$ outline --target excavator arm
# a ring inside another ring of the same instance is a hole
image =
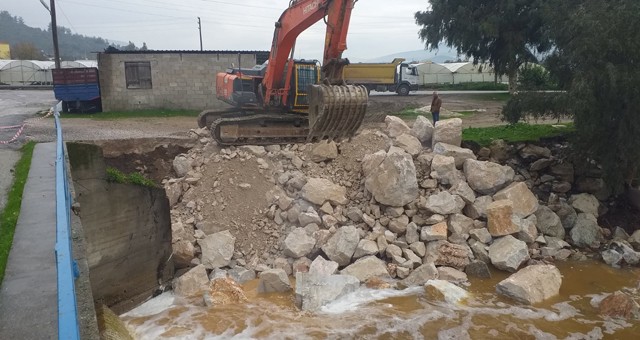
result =
[[[283,13],[276,24],[269,61],[262,84],[266,94],[264,99],[267,106],[286,102],[289,94],[290,78],[293,73],[291,69],[293,65],[293,51],[297,37],[303,32],[321,19],[326,19],[326,32],[322,74],[322,79],[331,84],[341,84],[342,67],[349,62],[342,58],[342,54],[347,47],[346,40],[352,10],[357,0],[299,0],[290,2],[290,6]]]

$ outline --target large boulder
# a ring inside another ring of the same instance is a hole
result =
[[[174,293],[179,296],[187,297],[196,295],[200,293],[206,289],[209,281],[207,274],[206,269],[204,265],[198,265],[185,273],[181,276],[173,280],[172,285]]]
[[[416,175],[416,169],[412,157],[401,149],[391,147],[385,158],[376,169],[372,170],[366,178],[365,183],[366,189],[371,192],[376,201],[388,206],[399,207],[403,206],[411,202],[417,198],[419,194],[419,190]]]
[[[390,278],[387,268],[386,263],[380,259],[374,256],[367,256],[357,260],[352,264],[348,266],[341,271],[341,274],[349,275],[353,276],[357,278],[362,282],[366,282],[369,278],[375,277]]]
[[[474,228],[474,220],[462,214],[452,214],[449,219],[449,229],[453,234],[460,235],[469,235],[470,231]]]
[[[327,179],[319,178],[309,178],[302,188],[301,194],[304,199],[314,204],[321,205],[328,201],[334,205],[344,205],[348,203],[348,200],[346,196],[346,188],[336,184]]]
[[[578,212],[587,213],[592,215],[598,218],[599,214],[598,209],[600,204],[597,198],[590,194],[585,193],[581,194],[577,194],[570,197],[569,202],[574,209]]]
[[[321,162],[334,159],[338,157],[338,149],[336,143],[333,141],[322,141],[315,144],[314,148],[312,149],[310,157],[311,161],[316,162]]]
[[[527,186],[524,182],[516,182],[501,190],[492,197],[495,201],[507,199],[513,203],[513,213],[523,218],[535,213],[539,205],[536,197]]]
[[[471,159],[475,160],[477,159],[475,155],[472,150],[453,145],[448,144],[440,142],[434,145],[433,152],[440,155],[452,157],[454,158],[456,168],[461,169],[466,159]]]
[[[457,213],[461,212],[465,205],[464,200],[460,197],[452,194],[446,191],[442,191],[434,195],[429,196],[426,201],[425,209],[433,213],[443,215],[448,215]]]
[[[181,154],[174,158],[172,165],[177,177],[182,177],[186,176],[188,172],[192,169],[192,160],[185,155]]]
[[[461,270],[462,270],[470,263],[471,249],[465,244],[455,244],[445,241],[437,241],[428,243],[424,260],[425,263],[433,263],[438,266],[446,266]]]
[[[394,145],[402,149],[409,154],[414,157],[420,154],[423,148],[421,143],[419,139],[412,135],[407,133],[405,133],[395,138]]]
[[[571,229],[570,234],[571,240],[575,246],[584,248],[589,247],[594,248],[598,248],[604,239],[601,228],[599,226],[596,218],[591,214],[579,213],[574,227]]]
[[[351,261],[351,259],[354,254],[360,239],[359,234],[355,226],[343,226],[337,230],[335,234],[329,238],[329,239],[322,248],[324,252],[331,260],[336,262],[341,266],[347,266]]]
[[[320,276],[329,276],[335,274],[339,266],[337,262],[327,260],[321,256],[317,256],[310,264],[308,268],[308,273],[313,275]]]
[[[213,269],[228,266],[230,263],[234,252],[235,242],[235,237],[227,230],[209,235],[197,241],[200,246],[202,252],[201,259],[201,263],[208,269]]]
[[[433,135],[434,127],[430,120],[420,114],[416,119],[411,129],[411,134],[420,140],[420,142],[425,144],[429,143],[429,146]]]
[[[502,166],[498,164],[489,162],[467,159],[464,163],[463,169],[469,186],[477,192],[486,195],[491,195],[510,184],[513,180],[515,174],[513,169],[507,166]]]
[[[444,280],[439,280],[429,280],[425,285],[425,290],[427,299],[434,301],[441,302],[445,302],[451,304],[459,304],[469,297],[468,292],[463,289],[459,287],[454,284]]]
[[[562,282],[562,277],[559,270],[554,265],[531,265],[520,270],[499,283],[496,287],[496,291],[500,294],[508,297],[525,304],[536,304],[559,294],[560,287]]]
[[[342,296],[355,291],[360,285],[359,279],[350,275],[318,275],[310,273],[297,272],[296,277],[296,286],[295,290],[296,298],[296,305],[304,311],[315,311],[326,304]]]
[[[379,251],[379,249],[376,241],[365,239],[361,239],[358,244],[356,248],[355,252],[353,256],[354,259],[358,259],[367,256],[372,255],[376,255]]]
[[[204,293],[204,301],[207,306],[217,306],[222,305],[243,303],[248,302],[248,300],[241,286],[232,279],[227,277],[223,277],[221,278],[217,278],[210,281],[208,291]]]
[[[541,147],[533,144],[528,144],[523,148],[519,150],[519,153],[522,158],[528,160],[536,160],[542,158],[549,158],[551,155],[551,150],[545,147]]]
[[[387,133],[390,137],[394,138],[399,136],[405,133],[410,133],[411,129],[405,122],[405,121],[398,117],[394,116],[386,116],[385,119]]]
[[[261,293],[281,293],[290,291],[292,288],[288,277],[286,273],[283,269],[271,269],[260,273],[259,277],[258,292]]]
[[[494,237],[509,235],[520,231],[519,226],[514,223],[513,218],[513,204],[511,200],[506,199],[502,200],[498,200],[491,203],[487,206],[487,227],[490,234]]]
[[[514,272],[530,259],[528,249],[526,243],[517,239],[510,235],[508,235],[494,241],[489,248],[489,255],[491,262],[496,268],[507,271]]]
[[[640,319],[640,305],[633,298],[633,297],[626,293],[621,291],[617,291],[602,300],[598,306],[600,315],[612,318],[635,319]]]
[[[407,277],[401,282],[406,286],[411,286],[424,285],[427,281],[438,278],[438,273],[437,269],[433,263],[425,263],[411,272],[408,277]]]
[[[363,157],[361,164],[363,174],[366,178],[373,172],[378,169],[378,168],[385,159],[388,153],[383,150],[380,150],[372,154],[368,154]]]
[[[191,262],[195,256],[195,248],[191,242],[187,240],[180,240],[172,244],[173,255],[174,263],[177,268],[185,268],[190,267]]]
[[[312,251],[314,247],[316,242],[315,238],[308,235],[304,228],[296,228],[285,238],[284,243],[284,254],[293,258],[299,258],[308,255]]]
[[[431,164],[431,171],[430,176],[434,179],[438,180],[441,184],[445,184],[452,185],[456,183],[460,182],[464,180],[464,176],[456,168],[455,164],[455,160],[453,157],[442,155],[437,155],[437,154],[433,156]]]
[[[435,129],[434,134],[432,140],[432,146],[434,146],[440,142],[456,146],[460,146],[462,141],[462,120],[458,118],[454,118],[438,121],[435,125]]]
[[[553,210],[546,206],[540,206],[535,214],[537,221],[536,225],[538,229],[542,234],[555,237],[562,239],[565,237],[565,230],[559,217]]]

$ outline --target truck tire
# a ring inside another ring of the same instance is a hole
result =
[[[410,89],[409,85],[403,84],[397,88],[397,94],[401,96],[405,96],[409,95]]]

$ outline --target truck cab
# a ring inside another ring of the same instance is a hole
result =
[[[410,91],[414,91],[418,90],[419,84],[419,78],[417,66],[412,64],[402,63],[398,65],[397,74],[398,79],[396,83],[397,85],[395,90],[388,90],[396,92],[400,95],[408,95]]]
[[[412,91],[418,90],[419,84],[419,75],[416,65],[405,63],[403,58],[396,58],[390,63],[355,63],[345,66],[343,70],[343,78],[347,84],[364,85],[368,91],[387,92],[395,92],[399,95],[406,96]]]

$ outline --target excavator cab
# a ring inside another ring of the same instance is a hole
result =
[[[310,86],[318,84],[320,81],[320,69],[318,61],[299,60],[295,60],[293,68],[294,72],[293,77],[291,77],[290,92],[287,105],[289,110],[300,113],[307,113],[309,106],[309,96]]]

